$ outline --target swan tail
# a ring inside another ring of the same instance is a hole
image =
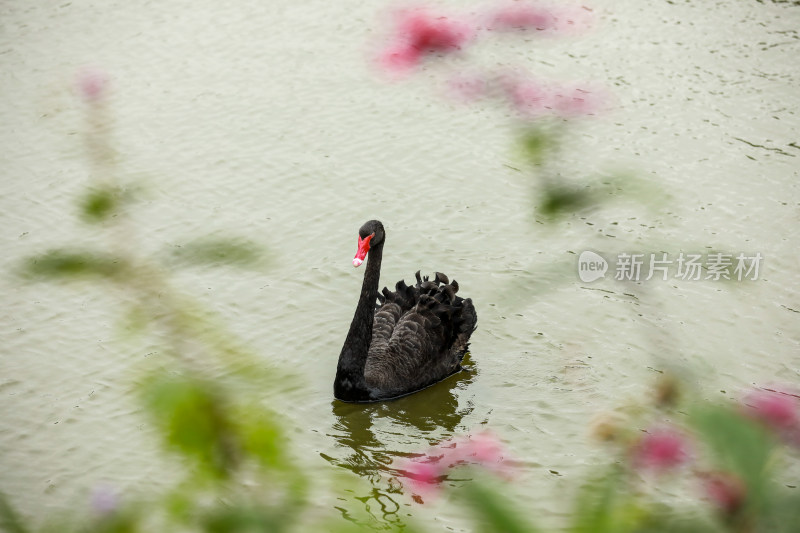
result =
[[[419,299],[419,290],[414,286],[409,286],[405,284],[404,280],[400,280],[395,287],[395,291],[390,291],[388,288],[384,287],[378,297],[377,310],[387,304],[396,304],[404,312],[414,307],[417,303]]]
[[[421,330],[428,331],[438,340],[434,341],[442,349],[456,355],[460,359],[467,350],[469,338],[476,328],[477,316],[471,300],[458,296],[459,284],[454,279],[452,283],[444,273],[436,272],[433,277],[422,276],[418,270],[415,274],[416,283],[410,287],[402,280],[397,283],[394,292],[385,287],[379,296],[380,304],[377,308],[376,317],[384,306],[387,312],[391,308],[396,321],[392,321],[392,327],[399,325],[402,316],[410,312],[419,316],[415,320],[420,320]]]
[[[468,298],[461,301],[461,312],[457,321],[459,334],[471,335],[477,327],[477,316],[471,299]]]
[[[455,326],[456,334],[453,343],[453,350],[457,355],[460,361],[469,349],[469,339],[477,327],[477,315],[471,299],[467,298],[460,301],[460,312],[456,320]]]

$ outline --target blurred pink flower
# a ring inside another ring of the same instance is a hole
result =
[[[561,86],[554,84],[545,84],[529,77],[524,73],[513,72],[500,75],[497,80],[502,91],[512,108],[524,118],[535,118],[543,115],[554,114],[566,117],[593,114],[601,107],[603,99],[602,91],[591,90],[575,86]]]
[[[396,32],[392,44],[384,50],[380,57],[382,66],[391,71],[403,71],[415,67],[427,53],[445,53],[460,50],[474,34],[474,29],[472,25],[460,20],[432,14],[424,9],[410,9],[397,12],[395,22]]]
[[[435,493],[438,488],[439,481],[443,479],[449,469],[459,465],[468,464],[476,464],[486,468],[500,475],[507,475],[509,470],[506,460],[507,453],[499,439],[491,433],[482,433],[472,436],[458,437],[444,441],[433,447],[420,458],[405,461],[399,465],[402,475],[410,480],[411,485],[416,492],[427,494]]]
[[[658,429],[643,436],[633,449],[633,463],[637,468],[651,470],[661,473],[676,468],[689,460],[688,444],[684,436],[673,429]]]
[[[746,398],[745,403],[750,410],[750,414],[766,423],[775,429],[780,430],[790,429],[796,427],[800,421],[798,414],[798,400],[793,394],[770,390],[761,390],[751,394]]]
[[[490,89],[489,82],[485,76],[480,74],[460,73],[450,77],[447,81],[447,94],[458,101],[469,103],[473,102],[487,96]]]
[[[87,67],[80,70],[77,75],[76,84],[81,96],[88,102],[97,102],[103,99],[107,94],[109,83],[109,79],[107,73],[101,69]]]
[[[404,43],[401,43],[390,46],[383,51],[379,59],[381,67],[390,72],[397,73],[403,73],[412,69],[418,65],[422,57],[422,53]]]
[[[600,103],[600,96],[595,92],[577,87],[561,87],[554,96],[554,108],[562,115],[568,116],[585,115],[589,115],[595,113]]]
[[[505,450],[500,440],[494,435],[488,432],[484,432],[460,441],[460,455],[456,455],[460,461],[465,462],[474,460],[478,464],[489,467],[493,467],[502,462],[506,454]]]
[[[520,114],[530,117],[546,113],[548,109],[551,109],[550,95],[543,85],[535,80],[505,77],[501,80],[501,84],[512,107]]]
[[[440,479],[445,473],[446,469],[441,464],[428,460],[426,461],[408,461],[403,468],[403,474],[410,482],[414,491],[422,494],[429,495],[435,493],[438,489],[438,483]]]
[[[732,474],[723,472],[712,472],[702,476],[703,485],[706,495],[717,507],[721,511],[725,514],[730,515],[736,512],[743,505],[746,495],[746,486],[738,477]]]
[[[487,17],[487,26],[488,30],[509,31],[532,31],[552,33],[569,33],[586,29],[591,25],[592,17],[592,10],[584,6],[545,6],[532,2],[515,1],[489,11]]]
[[[556,24],[556,18],[551,12],[539,6],[517,2],[500,8],[493,12],[490,16],[488,27],[491,30],[540,30],[552,29]]]
[[[746,407],[745,414],[763,423],[777,433],[786,442],[800,447],[800,396],[791,392],[765,388],[754,392],[745,398],[744,403]]]
[[[443,16],[435,16],[422,10],[405,13],[398,24],[400,36],[411,47],[424,52],[429,51],[445,52],[460,49],[473,34],[473,30],[469,24]]]

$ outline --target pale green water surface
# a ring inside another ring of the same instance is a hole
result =
[[[800,220],[800,7],[789,2],[597,0],[594,30],[570,38],[507,38],[479,45],[463,65],[520,66],[545,79],[594,80],[612,95],[607,111],[573,122],[556,167],[561,179],[577,182],[610,173],[631,173],[654,187],[645,201],[624,197],[550,223],[532,210],[537,192],[513,147],[516,122],[508,110],[487,105],[465,106],[442,98],[435,66],[401,83],[381,82],[368,61],[383,3],[345,1],[129,2],[4,2],[0,9],[1,225],[4,237],[0,372],[0,488],[28,517],[85,504],[91,487],[108,482],[125,492],[170,485],[181,470],[157,451],[156,434],[131,391],[138,364],[160,355],[158,340],[124,341],[120,327],[120,294],[88,285],[23,284],[11,273],[21,258],[68,242],[91,243],[94,233],[76,217],[75,200],[87,183],[85,106],[72,90],[75,73],[88,64],[109,73],[114,91],[107,104],[124,179],[140,181],[148,192],[133,213],[142,252],[180,245],[199,235],[242,235],[271,249],[272,267],[258,271],[196,268],[178,273],[176,283],[219,313],[270,367],[288,370],[299,378],[280,391],[264,390],[264,398],[291,423],[291,448],[311,472],[351,470],[362,477],[357,490],[341,499],[319,490],[320,509],[367,510],[379,525],[409,514],[427,517],[433,530],[466,528],[456,508],[416,505],[382,469],[395,458],[456,434],[491,429],[521,464],[511,491],[541,524],[562,525],[568,499],[585,475],[608,457],[587,435],[596,414],[646,398],[659,371],[674,363],[691,368],[693,383],[710,399],[737,398],[752,384],[798,381],[800,370],[799,224]],[[448,273],[474,301],[480,318],[470,354],[475,371],[398,402],[364,407],[340,405],[331,401],[336,359],[354,308],[363,272],[351,267],[358,227],[369,218],[380,218],[388,228],[382,282],[411,281],[415,271]],[[730,283],[674,280],[622,283],[607,279],[587,284],[577,278],[577,255],[586,248],[608,254],[722,250],[763,254],[759,280]]]

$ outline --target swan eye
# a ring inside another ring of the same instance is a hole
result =
[[[356,267],[360,266],[363,262],[370,247],[370,241],[375,236],[374,232],[372,234],[362,239],[359,234],[358,241],[358,247],[357,252],[353,260],[353,266]]]

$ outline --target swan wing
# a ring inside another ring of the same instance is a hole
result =
[[[439,380],[457,369],[458,360],[446,365],[443,357],[441,327],[436,327],[430,317],[411,309],[401,316],[385,342],[378,342],[375,334],[365,366],[365,378],[368,386],[382,391],[386,394],[392,396],[414,391]]]
[[[457,297],[458,284],[454,281],[450,283],[445,275],[436,272],[435,280],[421,279],[417,271],[417,284],[409,287],[402,281],[398,283],[394,292],[384,289],[382,303],[376,310],[373,326],[373,335],[364,371],[364,375],[368,386],[386,397],[396,396],[418,390],[447,377],[460,369],[460,363],[467,348],[469,336],[475,328],[476,316],[470,300]]]

